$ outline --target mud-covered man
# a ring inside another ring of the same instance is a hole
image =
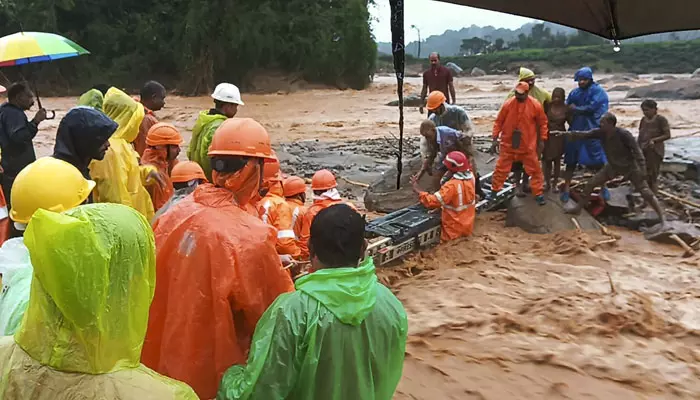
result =
[[[471,166],[475,165],[475,153],[472,143],[471,130],[466,133],[447,126],[436,126],[432,120],[425,120],[420,124],[421,144],[421,154],[423,162],[421,169],[416,176],[417,181],[426,173],[434,178],[433,187],[439,187],[442,179],[448,171],[444,164],[444,160],[447,154],[454,151],[458,151],[466,155],[469,161]],[[476,193],[483,197],[483,192],[478,184]]]
[[[556,131],[551,133],[556,135],[563,134],[568,140],[576,140],[599,139],[607,157],[607,162],[604,166],[584,187],[581,200],[576,207],[566,211],[577,215],[587,205],[590,195],[595,187],[601,186],[618,176],[624,176],[628,178],[635,190],[639,191],[646,202],[651,205],[654,210],[658,215],[662,225],[665,225],[665,217],[658,201],[649,187],[646,178],[647,169],[644,155],[633,135],[627,130],[616,126],[617,120],[615,115],[608,112],[600,118],[600,128],[582,132],[576,131],[564,132]]]

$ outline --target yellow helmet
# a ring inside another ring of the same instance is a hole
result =
[[[62,212],[73,208],[83,203],[88,197],[96,185],[94,181],[86,180],[77,168],[66,162],[50,157],[45,157],[37,160],[23,169],[17,176],[13,184],[11,194],[11,207],[10,217],[14,222],[27,224],[35,212],[39,209],[43,209],[55,212]]]

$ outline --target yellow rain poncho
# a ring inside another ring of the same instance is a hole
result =
[[[154,215],[154,208],[145,186],[156,182],[148,182],[148,176],[156,168],[152,166],[139,166],[139,157],[131,144],[137,137],[140,124],[144,117],[144,107],[119,89],[112,87],[106,94],[103,107],[106,115],[116,122],[119,126],[109,140],[110,148],[107,152],[104,159],[100,161],[96,160],[90,164],[90,175],[97,184],[94,195],[94,201],[98,203],[116,203],[131,206],[150,220]]]
[[[41,210],[35,213],[24,236],[34,267],[34,273],[29,304],[20,328],[14,337],[0,337],[0,399],[68,400],[75,399],[197,399],[196,394],[185,384],[157,374],[140,363],[141,351],[147,326],[149,306],[154,294],[155,280],[155,248],[153,235],[145,218],[128,207],[112,204],[92,204],[78,207],[62,214]]]
[[[551,93],[535,85],[530,87],[529,95],[537,100],[543,107],[552,100]],[[519,81],[525,81],[536,77],[535,73],[531,70],[523,67],[521,67],[519,71]],[[509,99],[515,95],[515,91],[513,89],[506,98]]]

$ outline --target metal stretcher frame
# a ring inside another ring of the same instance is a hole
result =
[[[427,248],[440,242],[441,227],[439,210],[429,210],[420,205],[416,205],[393,212],[370,222],[367,226],[365,234],[370,243],[365,255],[374,257],[375,266],[384,266],[408,254],[423,248]],[[512,197],[515,192],[515,187],[511,182],[506,182],[503,188],[494,196],[489,196],[485,199],[480,200],[476,205],[477,213],[492,210],[500,206]],[[480,182],[483,190],[488,195],[492,192],[491,185],[492,172],[482,177]]]

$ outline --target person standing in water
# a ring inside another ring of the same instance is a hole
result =
[[[561,136],[550,136],[545,142],[544,150],[542,156],[542,160],[545,183],[545,192],[551,190],[556,193],[559,191],[558,186],[561,169],[561,159],[564,153],[564,138]],[[552,93],[551,100],[548,107],[547,114],[549,129],[551,131],[566,131],[566,124],[570,119],[571,114],[565,102],[565,92],[563,88],[555,88]]]
[[[428,93],[435,91],[440,91],[446,98],[448,104],[456,104],[456,93],[453,81],[452,71],[448,68],[441,65],[439,53],[434,52],[429,55],[431,68],[423,73],[423,84],[421,94],[421,106],[419,109],[421,115],[424,111],[424,106]]]
[[[639,130],[638,143],[643,152],[646,163],[646,167],[647,181],[651,190],[658,195],[658,179],[665,152],[665,147],[664,142],[671,137],[669,122],[664,116],[658,114],[657,103],[653,100],[647,99],[640,105],[644,115],[640,121]]]

